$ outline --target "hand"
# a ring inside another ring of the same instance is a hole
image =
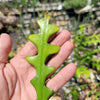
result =
[[[30,81],[34,76],[35,78],[36,72],[33,66],[26,61],[26,57],[28,56],[32,56],[37,54],[37,49],[35,45],[31,42],[30,41],[27,43],[26,44],[18,54],[7,63],[6,64],[8,57],[9,53],[11,50],[11,40],[10,36],[6,34],[2,34],[0,37],[0,100],[36,100],[36,93],[34,88],[30,83]],[[53,58],[48,61],[47,65],[50,66],[54,66],[57,70],[63,62],[67,59],[71,52],[73,48],[73,44],[69,41],[70,35],[68,31],[64,30],[63,29],[51,42],[51,44],[59,45],[61,48],[58,54],[56,54]],[[66,66],[55,76],[47,82],[46,86],[49,88],[53,89],[55,93],[59,88],[60,88],[68,81],[70,80],[75,73],[76,71],[76,66],[72,63],[71,63]]]

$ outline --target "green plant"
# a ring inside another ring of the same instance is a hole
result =
[[[95,46],[99,45],[97,44],[100,43],[100,34],[94,34],[86,37],[84,37],[84,41],[86,41],[81,43],[85,46],[93,44]]]
[[[90,73],[93,71],[89,69],[94,69],[99,72],[100,70],[100,61],[97,57],[97,54],[100,53],[100,49],[99,47],[100,39],[99,41],[100,35],[100,34],[95,34],[95,33],[91,35],[88,35],[87,31],[87,27],[88,28],[86,24],[82,24],[78,27],[80,28],[73,31],[76,32],[72,35],[74,35],[74,47],[72,62],[76,62],[77,66],[77,70],[75,76],[74,76],[76,81],[76,85],[77,83],[78,85],[79,86],[75,87],[77,85],[71,87],[69,94],[68,92],[67,96],[71,95],[73,99],[74,100],[74,99],[79,100],[81,96],[81,93],[80,95],[78,89],[79,87],[82,91],[83,87],[86,91],[86,88],[84,87],[90,88],[91,81],[88,81],[86,80],[90,78]],[[98,99],[100,97],[99,95],[100,91],[96,89],[98,88],[96,87],[95,89],[90,91],[87,96],[87,97],[91,97],[89,96],[94,95],[94,97]],[[100,86],[99,84],[98,87]]]
[[[65,0],[63,3],[64,7],[67,8],[78,8],[83,7],[87,4],[87,0],[81,0],[83,1],[79,0]]]
[[[63,3],[64,7],[67,8],[81,8],[86,6],[87,4],[87,0],[65,0]],[[99,3],[99,0],[91,0],[92,4],[92,5],[96,6],[97,4],[98,1]]]
[[[74,86],[70,88],[70,92],[68,93],[66,94],[68,95],[66,95],[64,100],[66,100],[66,96],[67,97],[71,95],[72,96],[72,100],[79,100],[79,96],[80,96],[79,92],[76,86]]]
[[[53,67],[49,67],[45,65],[46,59],[49,55],[57,53],[59,50],[59,46],[53,45],[51,45],[47,43],[50,36],[59,30],[59,27],[58,27],[54,25],[50,25],[49,22],[50,16],[48,15],[46,15],[45,18],[42,19],[38,21],[38,23],[40,27],[40,34],[33,34],[28,38],[37,46],[38,50],[38,55],[29,57],[26,58],[28,62],[34,66],[36,70],[36,77],[31,80],[31,84],[35,87],[37,94],[37,100],[47,100],[53,92],[54,91],[50,89],[45,86],[45,81],[47,76],[55,70],[55,68]]]
[[[90,73],[93,71],[89,71],[87,67],[82,66],[78,66],[80,67],[77,67],[77,70],[75,76],[77,78],[81,78],[82,75],[86,75],[86,78],[89,78],[90,77]]]
[[[67,93],[64,100],[66,100],[66,96],[67,97],[71,96],[72,98],[70,99],[75,100],[80,100],[80,95],[81,97],[80,90],[80,89],[87,86],[87,84],[83,84],[81,85],[75,85],[71,87],[70,87],[69,91],[70,89],[69,93]],[[70,84],[72,84],[71,82]]]
[[[97,58],[92,58],[92,62],[93,60],[92,64],[93,68],[94,68],[98,71],[100,71],[100,60]]]
[[[95,34],[88,36],[86,36],[86,27],[88,27],[84,24],[82,24],[81,26],[80,24],[79,30],[74,33],[74,37],[75,41],[74,39],[74,44],[78,46],[75,46],[74,51],[74,53],[73,58],[74,56],[73,62],[74,62],[78,61],[77,62],[78,69],[75,76],[78,78],[82,75],[80,74],[85,74],[87,78],[88,76],[89,78],[89,73],[92,72],[88,70],[90,67],[90,65],[96,65],[94,66],[99,70],[100,67],[99,64],[95,62],[94,63],[94,59],[93,56],[100,52],[100,48],[97,46],[100,41],[99,39],[100,35],[100,34]],[[97,66],[96,66],[97,64],[99,65]]]
[[[96,3],[100,1],[100,0],[92,0],[92,4],[95,6],[98,4]]]
[[[100,96],[100,88],[99,90],[100,86],[100,83],[98,83],[94,85],[96,86],[85,96],[87,97],[91,97],[89,96],[94,95],[95,96],[95,100],[99,100]]]
[[[93,54],[93,50],[95,55],[95,53],[99,53],[100,51],[100,47],[99,49],[98,45],[100,42],[100,34],[93,34],[93,35],[85,37],[84,38],[85,42],[83,42],[81,43],[85,46],[89,45],[87,46],[94,46],[96,48],[94,49],[93,47],[94,50],[93,49],[91,53],[92,55],[93,56],[92,52]],[[90,59],[92,60],[92,65],[94,69],[95,67],[98,72],[100,69],[100,60],[96,57],[97,58],[93,57]]]
[[[79,93],[77,89],[74,88],[71,90],[72,92],[71,91],[72,95],[72,99],[74,100],[78,100],[79,98]]]

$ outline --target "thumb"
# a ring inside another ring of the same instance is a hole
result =
[[[5,63],[7,61],[10,50],[11,52],[12,42],[10,36],[7,34],[4,33],[0,35],[0,61],[1,63]]]

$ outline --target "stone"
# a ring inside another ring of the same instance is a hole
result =
[[[31,19],[32,14],[31,16],[31,14],[26,14],[22,17],[25,19]]]
[[[97,16],[97,20],[100,21],[100,15],[98,18]]]
[[[61,97],[57,96],[53,96],[48,100],[61,100]]]
[[[100,2],[98,2],[97,5],[100,6]]]
[[[97,11],[96,14],[98,16],[100,16],[100,11]]]
[[[29,24],[30,22],[30,20],[24,20],[24,24]]]

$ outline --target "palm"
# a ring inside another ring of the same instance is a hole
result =
[[[5,43],[5,48],[1,45],[0,47],[1,51],[0,52],[1,59],[0,60],[1,63],[0,64],[1,67],[0,72],[1,81],[0,84],[0,100],[36,100],[36,93],[34,87],[30,84],[30,80],[34,77],[35,77],[36,73],[34,67],[26,61],[26,56],[31,56],[36,55],[37,51],[36,47],[30,42],[28,42],[22,50],[13,58],[8,62],[10,63],[5,64],[8,55],[10,51],[11,46],[10,48],[11,43],[10,43],[10,39],[8,39],[8,42],[9,44]],[[55,66],[57,70],[59,67],[68,56],[71,52],[73,47],[71,43],[67,41],[69,37],[69,33],[65,31],[64,31],[58,35],[51,43],[52,44],[56,44],[60,46],[61,46],[62,49],[60,51],[57,55],[48,61],[48,66]],[[68,65],[58,73],[55,77],[48,81],[47,86],[48,87],[54,90],[55,92],[60,88],[74,75],[76,68],[74,64],[70,64]],[[63,39],[65,35],[64,34],[66,34],[66,38],[61,41],[60,40],[61,34]],[[3,42],[5,42],[3,37],[0,38],[1,39],[0,44]],[[62,80],[62,83],[56,84],[60,78],[61,82]],[[68,50],[67,55],[66,53],[66,49]],[[9,37],[4,34],[6,38]],[[66,71],[69,73],[64,73]],[[58,41],[57,39],[59,39],[59,43]],[[67,46],[70,45],[69,47]],[[4,54],[3,56],[1,55]],[[63,33],[63,36],[62,34]],[[4,47],[4,44],[3,45]]]
[[[20,57],[16,57],[12,59],[11,62],[6,64],[4,70],[4,71],[7,77],[9,74],[9,79],[13,80],[8,84],[12,87],[9,87],[8,85],[8,90],[10,89],[9,93],[6,94],[9,94],[10,92],[10,98],[7,100],[11,99],[12,100],[16,100],[17,97],[17,100],[36,100],[36,94],[34,89],[32,85],[30,84],[30,80],[34,77],[35,73],[35,71],[33,67],[25,60],[25,58]],[[4,100],[6,100],[5,98]]]

